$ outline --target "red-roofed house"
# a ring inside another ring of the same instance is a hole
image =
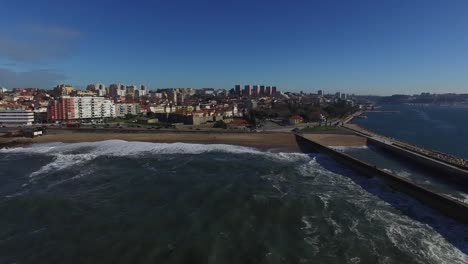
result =
[[[297,115],[294,115],[289,118],[289,122],[291,125],[295,125],[300,124],[304,122],[304,120],[301,116]]]

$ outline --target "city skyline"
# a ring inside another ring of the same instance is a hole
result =
[[[390,1],[316,2],[273,3],[265,1],[226,3],[211,1],[180,1],[144,3],[122,3],[81,1],[77,3],[63,3],[59,1],[6,1],[1,4],[5,14],[0,20],[4,27],[0,29],[0,85],[8,88],[23,87],[51,88],[59,83],[67,83],[84,90],[89,83],[106,83],[146,84],[152,88],[173,87],[209,87],[231,89],[236,84],[264,84],[273,83],[284,91],[315,92],[320,89],[330,93],[341,91],[346,93],[383,95],[456,92],[461,93],[468,91],[468,54],[467,1],[455,1],[442,4],[438,1],[413,1],[409,3]]]

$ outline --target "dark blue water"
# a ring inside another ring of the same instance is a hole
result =
[[[224,145],[166,144],[114,141],[92,143],[35,145],[27,148],[0,150],[0,263],[438,263],[468,263],[468,229],[423,206],[409,197],[393,191],[376,179],[364,177],[340,166],[325,156],[294,153],[271,153],[243,147]]]
[[[380,134],[392,137],[421,146],[464,158],[468,160],[468,107],[442,106],[406,105],[383,105],[381,110],[400,110],[400,113],[366,113],[369,119],[364,119],[356,118],[353,122],[363,127]]]

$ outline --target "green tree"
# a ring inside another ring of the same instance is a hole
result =
[[[227,129],[227,125],[223,120],[219,120],[215,122],[213,126],[213,128],[218,128]]]

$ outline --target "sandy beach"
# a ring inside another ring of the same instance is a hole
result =
[[[165,143],[173,143],[177,142],[201,144],[225,144],[246,146],[257,148],[262,150],[292,152],[301,152],[296,143],[295,136],[291,133],[218,133],[214,132],[204,133],[170,133],[166,132],[160,133],[123,133],[101,132],[97,133],[65,131],[54,131],[53,133],[32,139],[28,138],[0,138],[0,144],[7,146],[11,146],[21,144],[32,144],[58,142],[68,143],[89,142],[93,142],[109,140],[118,140],[146,142]]]
[[[48,131],[47,135],[34,138],[10,138],[0,137],[0,147],[11,147],[19,145],[38,144],[56,142],[70,143],[89,142],[94,142],[110,140],[117,140],[147,142],[162,143],[174,143],[178,142],[200,144],[226,144],[252,147],[263,150],[287,152],[301,152],[293,133],[285,132],[277,132],[273,133],[269,132],[245,133],[221,131],[153,131],[149,132],[145,130],[83,130],[61,129],[54,129]],[[350,132],[341,130],[327,133],[309,133],[302,135],[306,138],[327,146],[333,147],[337,146],[352,147],[358,147],[367,145],[367,139]]]

